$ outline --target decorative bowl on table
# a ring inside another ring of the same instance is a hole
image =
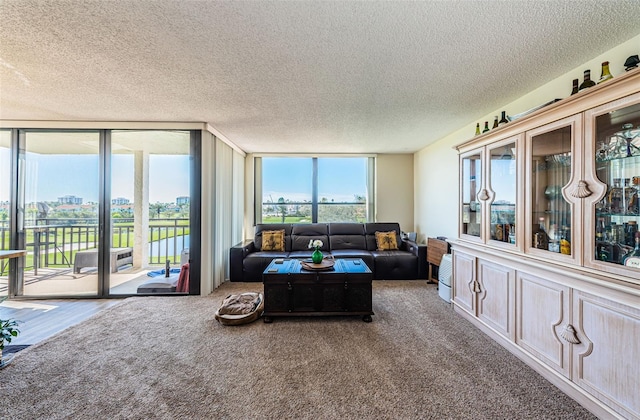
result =
[[[331,259],[324,259],[319,263],[314,263],[310,260],[305,260],[301,261],[301,265],[303,269],[311,271],[318,271],[329,270],[333,269],[334,263],[335,265],[335,260]]]

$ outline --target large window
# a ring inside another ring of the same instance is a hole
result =
[[[374,158],[370,157],[256,157],[256,204],[256,223],[305,223],[328,222],[364,222],[373,220],[373,172]]]

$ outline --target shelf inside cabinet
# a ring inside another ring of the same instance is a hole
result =
[[[553,215],[557,214],[566,215],[571,214],[571,210],[545,210],[543,211],[533,211],[532,214],[535,215]]]
[[[570,159],[566,162],[541,162],[537,164],[534,170],[534,172],[540,172],[560,169],[569,168],[571,167],[571,163]]]
[[[636,166],[640,167],[640,154],[636,155],[630,156],[623,156],[604,159],[600,158],[596,158],[596,164],[605,163],[603,164],[616,162],[619,163],[624,163],[625,165]],[[607,168],[602,168],[603,170]],[[601,169],[599,166],[598,169]]]
[[[635,220],[640,218],[640,214],[620,213],[599,212],[596,212],[595,215],[597,217],[619,217],[627,219]]]

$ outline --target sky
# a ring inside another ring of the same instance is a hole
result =
[[[312,187],[312,158],[308,157],[302,158],[281,158],[263,157],[262,161],[263,175],[263,198],[265,202],[270,200],[276,202],[281,197],[291,201],[311,201]],[[326,197],[329,201],[333,200],[337,202],[353,202],[355,194],[366,196],[367,158],[318,158],[318,195],[319,199]]]
[[[41,155],[29,153],[27,157],[27,193],[26,202],[47,201],[57,201],[60,196],[71,195],[81,197],[85,203],[98,201],[98,155]],[[281,197],[293,201],[311,200],[312,158],[263,158],[264,183],[263,190],[265,200],[277,201]],[[322,158],[318,160],[319,183],[319,197],[338,202],[350,202],[354,200],[354,194],[366,195],[367,158]],[[189,196],[189,156],[150,155],[150,203],[161,202],[174,202],[177,196]],[[112,198],[123,197],[133,201],[133,155],[114,154],[112,158]],[[0,148],[0,201],[9,201],[9,153],[7,148]]]
[[[83,199],[83,203],[98,202],[99,180],[98,155],[41,155],[28,153],[26,168],[26,202],[47,201],[57,201],[59,196],[74,195]],[[175,203],[177,196],[190,196],[190,182],[189,155],[150,155],[149,184],[149,202]],[[112,198],[123,197],[133,201],[134,176],[133,155],[112,155]],[[7,148],[0,148],[0,201],[9,201],[9,153]]]

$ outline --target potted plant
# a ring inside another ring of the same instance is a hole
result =
[[[0,320],[0,366],[5,365],[2,355],[5,343],[11,343],[12,339],[18,336],[19,332],[18,326],[18,322],[14,320],[8,319],[10,320]]]

